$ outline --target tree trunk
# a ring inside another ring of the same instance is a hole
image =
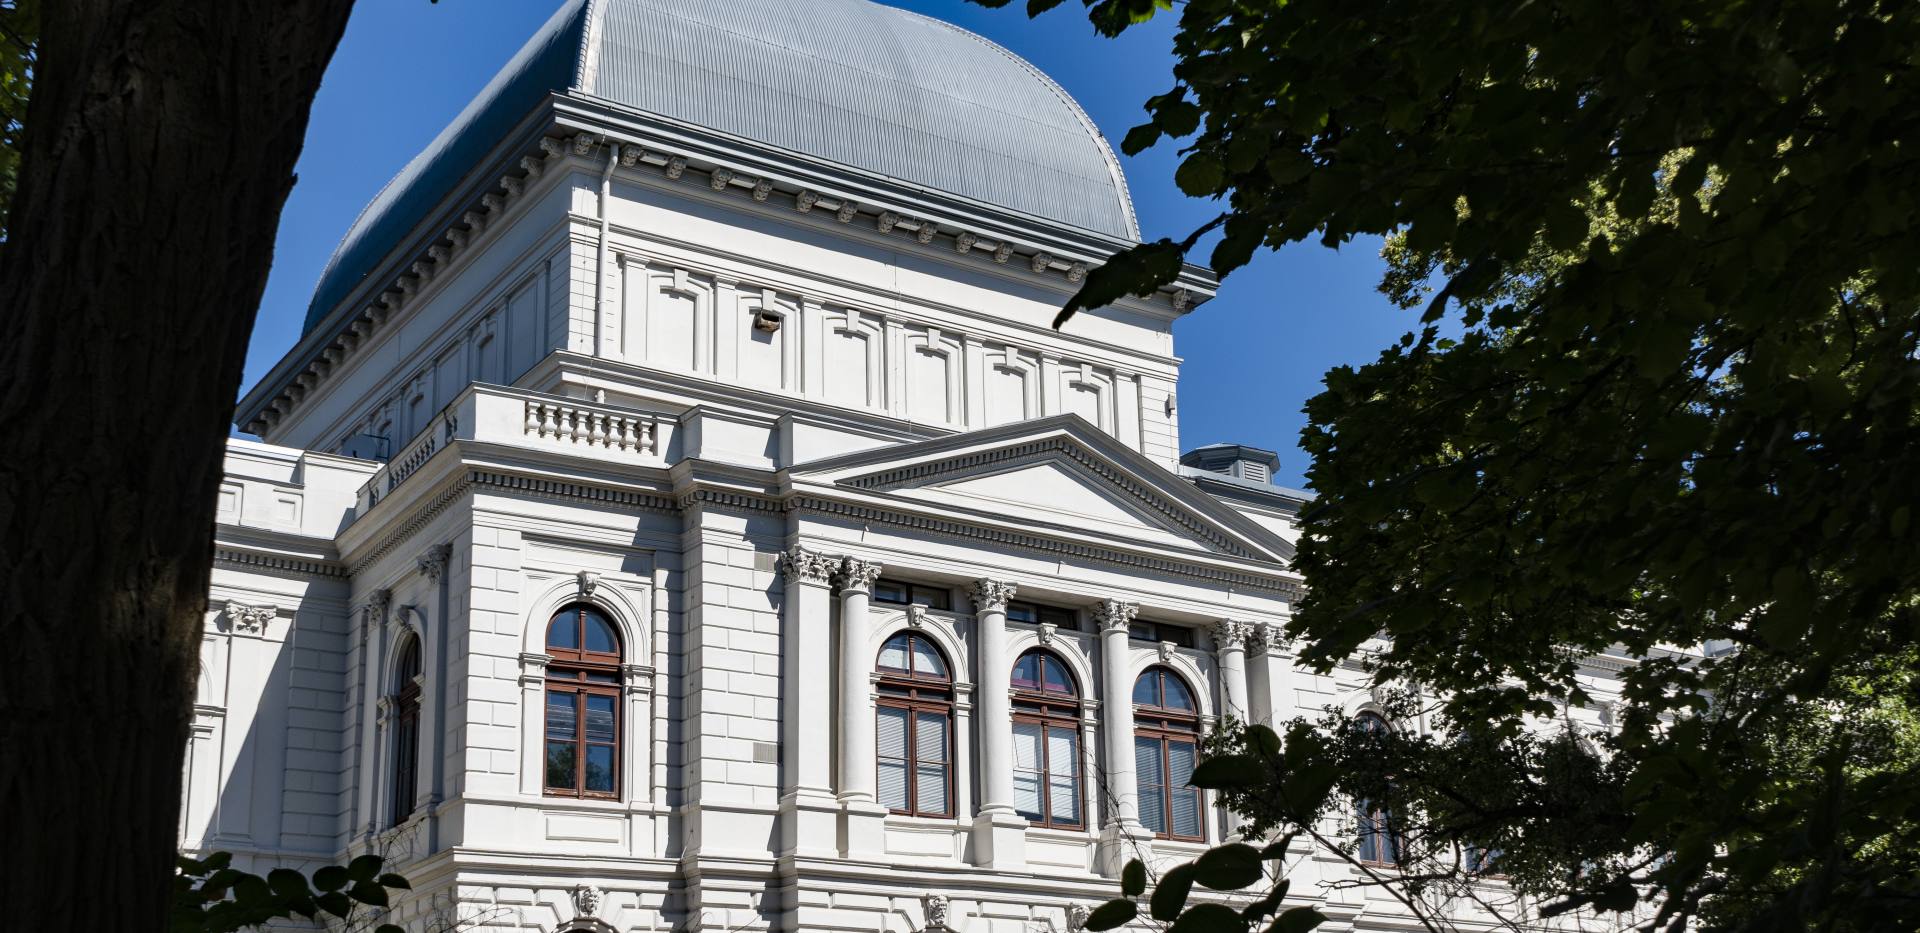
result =
[[[281,212],[320,78],[345,26],[351,0],[64,0],[46,5],[18,188],[0,258],[0,642],[9,658],[0,682],[0,811],[11,861],[0,877],[0,900],[44,927],[131,931],[164,929],[177,838],[184,746],[191,715],[212,555],[212,526],[223,444]]]

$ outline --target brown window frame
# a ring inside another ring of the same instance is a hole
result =
[[[1197,762],[1202,739],[1199,720],[1198,697],[1190,683],[1169,668],[1155,664],[1143,671],[1136,680],[1152,675],[1156,675],[1155,704],[1133,703],[1136,741],[1142,737],[1159,744],[1159,785],[1162,795],[1164,831],[1155,830],[1155,838],[1174,841],[1205,842],[1207,833],[1205,790],[1191,786],[1175,787],[1171,780],[1169,744],[1176,741],[1192,744]],[[1173,802],[1175,793],[1191,793],[1195,802],[1198,833],[1191,835],[1174,833]],[[1183,687],[1194,704],[1194,710],[1184,710],[1164,706],[1164,678],[1172,678]]]
[[[1404,851],[1404,839],[1395,823],[1391,809],[1370,799],[1356,798],[1354,803],[1356,818],[1356,841],[1355,858],[1358,863],[1369,867],[1399,868]],[[1364,731],[1373,732],[1392,728],[1385,718],[1374,712],[1366,711],[1355,717],[1354,728]],[[1366,855],[1362,852],[1369,837],[1375,840],[1374,855]]]
[[[891,815],[951,819],[956,813],[956,743],[951,660],[935,641],[915,632],[903,631],[889,636],[882,644],[881,653],[897,638],[906,637],[908,669],[904,671],[875,664],[879,674],[877,707],[907,710],[907,729],[905,755],[908,808],[888,807]],[[939,714],[945,721],[946,750],[944,764],[946,809],[937,812],[920,808],[918,729],[921,712]],[[948,676],[923,675],[914,670],[916,642],[924,643],[939,657]],[[876,743],[875,775],[878,788],[880,760]],[[880,712],[876,707],[876,735]]]
[[[896,605],[922,605],[929,609],[952,611],[952,594],[950,589],[943,586],[920,584],[889,578],[877,580],[871,590],[871,602]],[[898,588],[904,593],[905,599],[896,599],[884,593],[888,587]]]
[[[1073,762],[1073,791],[1080,819],[1070,821],[1058,819],[1053,813],[1051,787],[1053,771],[1047,737],[1052,729],[1065,730],[1074,737],[1073,744],[1076,754],[1085,759],[1079,722],[1080,702],[1079,684],[1070,667],[1054,652],[1032,647],[1017,658],[1013,667],[1016,671],[1020,661],[1032,655],[1058,666],[1064,674],[1071,692],[1064,694],[1044,690],[1045,675],[1043,669],[1039,685],[1027,686],[1013,680],[1010,672],[1009,683],[1013,693],[1013,722],[1040,726],[1042,820],[1028,820],[1032,826],[1067,830],[1084,831],[1089,827],[1084,812],[1087,808],[1082,780],[1083,760]]]
[[[392,825],[399,826],[413,815],[417,803],[421,702],[421,689],[418,679],[423,670],[422,649],[419,637],[409,636],[403,647],[399,673],[401,684],[397,693],[394,720],[394,759],[392,771]]]
[[[562,607],[549,618],[546,650],[549,660],[542,700],[541,774],[544,796],[580,799],[620,799],[624,776],[622,772],[624,715],[621,706],[620,668],[623,650],[617,626],[604,611],[590,604],[576,603]],[[546,754],[553,740],[546,738],[547,698],[556,694],[574,697],[574,779],[572,787],[548,786]],[[613,712],[612,743],[588,742],[586,724],[588,696],[611,696]],[[612,789],[608,791],[586,789],[587,748],[591,745],[611,745]],[[586,614],[592,612],[606,622],[616,649],[610,653],[585,650]],[[551,645],[552,625],[569,613],[575,614],[575,649]]]
[[[1077,627],[1078,621],[1078,614],[1076,610],[1039,603],[1024,601],[1009,601],[1007,609],[1007,620],[1012,623],[1035,625],[1050,623],[1059,628],[1070,629]]]

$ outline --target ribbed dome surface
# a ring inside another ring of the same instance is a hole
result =
[[[966,30],[906,11],[862,0],[570,0],[462,115],[377,196],[344,238],[317,287],[306,323],[311,330],[504,134],[550,91],[570,91],[912,185],[1124,239],[1138,236],[1123,177],[1113,153],[1085,113],[1058,85],[1012,53]]]

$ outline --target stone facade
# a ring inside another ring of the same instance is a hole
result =
[[[1076,931],[1132,856],[1166,865],[1233,837],[1228,815],[1207,805],[1195,839],[1158,838],[1142,821],[1132,689],[1148,668],[1171,670],[1192,691],[1201,732],[1228,716],[1267,721],[1370,702],[1357,670],[1323,676],[1296,669],[1278,632],[1302,591],[1290,562],[1301,493],[1181,471],[1171,323],[1211,293],[1203,270],[1190,270],[1179,289],[1085,313],[1063,332],[1048,323],[1085,272],[1070,233],[1035,217],[1018,237],[934,217],[928,206],[809,185],[577,99],[556,97],[529,118],[539,133],[475,170],[494,187],[450,195],[433,217],[458,219],[422,261],[394,253],[392,288],[340,306],[243,402],[241,420],[266,439],[229,443],[181,845],[237,852],[251,866],[317,864],[380,851],[415,884],[391,916],[414,930],[454,924],[554,933],[561,930]],[[935,649],[949,668],[946,817],[897,813],[876,773],[882,647],[902,632]],[[585,605],[614,626],[619,658],[603,682],[617,739],[612,793],[557,795],[547,788],[548,707],[560,660],[546,638],[550,618]],[[1036,827],[1019,811],[1009,678],[1016,659],[1038,647],[1065,666],[1078,694],[1068,714],[1079,828]],[[1345,862],[1302,848],[1291,898],[1326,910],[1333,930],[1405,928],[1408,918],[1385,897],[1340,888]]]

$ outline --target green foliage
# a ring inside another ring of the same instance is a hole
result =
[[[384,859],[375,855],[361,855],[345,866],[328,866],[315,870],[311,879],[292,869],[275,868],[264,878],[231,868],[232,854],[220,852],[198,860],[182,856],[176,868],[174,904],[171,925],[172,933],[227,933],[292,918],[320,919],[322,914],[330,915],[353,930],[359,906],[386,908],[389,903],[388,889],[407,890],[411,885],[400,875],[380,872]],[[404,933],[396,924],[378,924],[373,933]]]
[[[6,220],[16,186],[22,151],[21,135],[31,89],[35,57],[39,39],[39,0],[0,0],[0,243],[6,239]]]
[[[1394,800],[1416,858],[1436,860],[1465,843],[1494,846],[1510,883],[1563,909],[1648,905],[1657,928],[1874,930],[1920,929],[1920,769],[1911,764],[1920,586],[1914,523],[1920,500],[1920,82],[1920,5],[1866,0],[1692,0],[1631,6],[1602,0],[1343,3],[1332,0],[1192,0],[1179,7],[1174,88],[1146,102],[1149,122],[1125,135],[1127,152],[1176,140],[1183,191],[1219,201],[1223,213],[1192,237],[1144,245],[1093,271],[1063,315],[1168,283],[1205,231],[1220,231],[1210,262],[1226,275],[1263,247],[1389,235],[1386,293],[1421,315],[1420,327],[1369,365],[1330,372],[1302,433],[1319,499],[1306,514],[1297,563],[1309,586],[1290,626],[1304,662],[1325,670],[1366,647],[1376,685],[1407,688],[1447,741],[1391,737],[1362,757],[1355,738],[1328,724],[1288,731],[1287,750],[1203,769],[1202,777],[1284,829],[1354,793]],[[1566,736],[1562,710],[1597,706],[1582,660],[1600,654],[1630,659],[1609,737],[1593,748]],[[1164,7],[1137,0],[1083,0],[1095,25],[1110,34]],[[1325,753],[1289,760],[1296,741]]]

